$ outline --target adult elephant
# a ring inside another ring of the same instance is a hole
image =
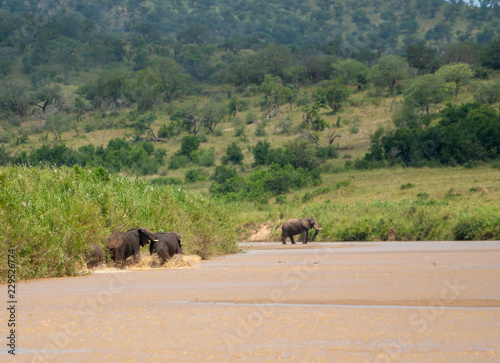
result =
[[[121,267],[123,268],[126,259],[133,255],[135,264],[140,260],[140,247],[144,246],[150,242],[157,242],[152,232],[144,228],[133,228],[123,232],[115,231],[108,239],[108,244],[107,246],[113,260],[116,264],[121,263]]]
[[[301,219],[292,219],[288,220],[283,224],[282,229],[282,243],[286,245],[286,238],[289,237],[292,244],[296,244],[295,243],[293,236],[298,234],[302,234],[302,240],[303,244],[306,244],[308,239],[308,233],[309,229],[313,228],[315,229],[315,233],[312,239],[313,242],[319,232],[320,228],[317,222],[314,218],[303,218]]]
[[[162,265],[168,260],[175,254],[183,254],[182,250],[181,241],[181,237],[179,233],[173,232],[166,233],[164,232],[159,232],[154,234],[155,239],[158,240],[150,243],[150,254],[156,253],[160,259]]]
[[[88,247],[88,249],[85,255],[87,262],[87,268],[90,269],[94,268],[100,265],[102,265],[104,259],[104,255],[102,250],[100,246],[94,243],[90,243]]]

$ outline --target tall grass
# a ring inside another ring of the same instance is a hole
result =
[[[182,234],[184,253],[195,253],[204,258],[238,251],[232,220],[226,212],[203,197],[178,189],[166,186],[152,185],[142,180],[108,174],[101,168],[91,170],[78,168],[48,168],[2,167],[0,171],[0,254],[1,268],[0,281],[5,281],[6,255],[9,248],[16,249],[18,279],[23,279],[75,275],[80,273],[88,243],[93,242],[105,248],[107,236],[116,230],[124,230],[135,227],[144,227],[154,231],[176,231]]]

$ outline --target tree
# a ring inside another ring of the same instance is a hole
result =
[[[430,105],[442,102],[445,97],[449,94],[446,84],[443,78],[438,75],[434,75],[432,74],[418,77],[412,81],[405,91],[405,101],[413,104],[421,109],[425,110],[426,114],[429,115],[429,109]]]
[[[487,47],[485,57],[485,64],[490,67],[494,69],[500,69],[500,35],[498,35],[492,40],[491,44]]]
[[[397,82],[408,77],[408,73],[409,69],[408,64],[404,58],[394,55],[382,56],[377,64],[372,67],[369,78],[376,87],[384,88],[388,88],[392,96]]]
[[[406,58],[410,66],[411,66],[417,69],[417,75],[420,75],[423,70],[431,70],[436,60],[436,50],[432,48],[425,45],[425,42],[422,41],[415,44],[410,44],[405,48]]]
[[[191,157],[192,153],[198,150],[199,146],[201,142],[198,136],[194,135],[186,135],[181,138],[181,147],[179,151],[179,155],[184,155],[188,157]]]
[[[203,125],[204,121],[203,117],[199,117],[197,114],[198,110],[196,104],[192,104],[185,109],[182,113],[182,123],[184,128],[188,133],[196,135],[199,131]]]
[[[228,146],[226,150],[226,154],[221,160],[221,162],[225,165],[229,163],[230,162],[235,165],[242,164],[244,157],[244,156],[240,147],[234,142]]]
[[[80,97],[76,97],[74,101],[73,110],[76,114],[76,118],[74,124],[74,129],[77,137],[79,135],[78,124],[80,120],[80,119],[91,107],[84,99]]]
[[[27,80],[12,76],[12,77],[9,76],[0,83],[0,107],[13,112],[20,117],[26,117],[29,106],[33,103],[34,98],[30,83]]]
[[[289,103],[290,111],[292,111],[292,106],[299,92],[297,88],[296,88],[291,84],[287,84],[283,89],[283,97],[285,101]]]
[[[140,115],[137,119],[132,125],[136,130],[138,134],[146,133],[149,137],[151,141],[165,141],[158,139],[151,127],[152,124],[156,121],[157,117],[154,113],[148,112]]]
[[[62,137],[61,136],[62,132],[68,131],[71,127],[71,119],[69,115],[63,112],[58,112],[57,114],[47,117],[46,122],[46,126],[50,131],[54,133],[55,139],[57,141],[61,141]]]
[[[443,22],[439,22],[441,23],[436,24],[434,28],[428,30],[425,35],[425,39],[428,40],[432,40],[439,41],[443,39],[446,39],[448,43],[449,43],[452,37],[452,29],[451,25],[448,24]]]
[[[253,166],[262,165],[267,165],[268,158],[268,154],[270,149],[270,143],[266,141],[258,141],[256,145],[252,148],[252,150],[254,157],[254,162]]]
[[[147,110],[151,109],[160,102],[161,98],[161,85],[160,80],[155,73],[151,68],[147,68],[138,72],[136,77],[131,83],[131,98],[136,101],[140,110]]]
[[[189,23],[187,27],[176,35],[177,40],[181,43],[186,44],[196,44],[201,45],[209,41],[210,37],[210,33],[206,26],[200,23],[191,22],[193,23]]]
[[[281,83],[281,80],[276,76],[269,74],[265,74],[264,80],[260,86],[260,90],[264,93],[264,102],[267,110],[268,118],[277,116],[279,111],[279,107],[285,102],[285,89]]]
[[[317,100],[320,102],[322,97],[335,114],[341,107],[343,103],[347,99],[349,95],[349,91],[346,85],[343,84],[340,79],[336,79],[338,80],[332,81],[328,80],[321,83],[320,87],[316,90],[314,94]]]
[[[359,61],[354,59],[345,59],[332,64],[333,74],[336,76],[333,78],[341,78],[344,83],[348,85],[355,86],[360,90],[366,85],[369,71],[369,68]]]
[[[484,53],[484,49],[485,47],[477,43],[473,43],[468,41],[469,42],[464,42],[447,45],[444,49],[444,56],[442,57],[445,64],[456,63],[460,62],[469,64],[472,67],[479,67],[481,64],[481,59]]]
[[[188,87],[190,80],[189,76],[183,72],[182,68],[172,59],[164,57],[158,57],[152,59],[149,64],[149,67],[156,76],[159,84],[159,92],[164,96],[165,100],[170,101],[181,96],[188,91]]]
[[[61,89],[59,85],[46,85],[38,90],[34,95],[36,99],[35,100],[35,105],[41,109],[44,114],[47,107],[51,104],[58,101],[61,97]]]
[[[454,92],[455,98],[456,98],[460,90],[464,85],[468,84],[473,77],[473,72],[470,65],[465,63],[455,63],[447,65],[440,67],[435,74],[441,77],[447,82],[453,82],[455,86]]]
[[[491,81],[489,82],[482,82],[477,84],[476,89],[474,93],[474,100],[483,104],[492,105],[500,100],[500,81]]]
[[[107,100],[119,109],[124,102],[125,98],[125,88],[127,80],[126,75],[122,73],[118,73],[116,74],[111,74],[106,77],[101,78],[98,82],[98,91],[103,100]]]
[[[79,94],[84,96],[87,100],[91,102],[94,107],[101,107],[103,104],[108,103],[120,109],[126,98],[127,75],[123,73],[112,73],[110,74],[103,74],[98,78],[81,85],[78,90]],[[138,87],[131,91],[135,92],[142,90]],[[137,85],[136,83],[133,87]]]
[[[211,99],[206,102],[202,105],[200,109],[201,117],[203,120],[202,125],[207,128],[210,133],[214,132],[215,128],[227,115],[229,111],[227,105],[220,102],[216,99]]]

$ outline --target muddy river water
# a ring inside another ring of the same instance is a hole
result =
[[[9,356],[4,343],[0,349],[0,361],[37,362],[82,362],[229,361],[362,362],[500,362],[500,241],[477,242],[384,242],[362,243],[315,243],[284,246],[278,243],[241,243],[244,253],[194,263],[191,267],[175,268],[104,269],[87,276],[33,281],[18,283],[18,328],[16,357]]]

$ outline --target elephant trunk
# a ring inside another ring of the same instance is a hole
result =
[[[319,228],[315,228],[315,232],[314,236],[313,236],[311,241],[314,241],[316,237],[321,229],[322,228],[317,227]]]

